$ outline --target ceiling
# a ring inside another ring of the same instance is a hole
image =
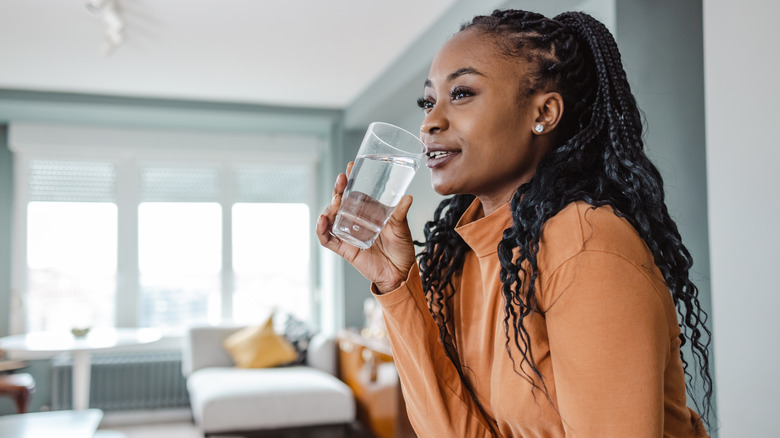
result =
[[[116,0],[124,23],[123,42],[107,55],[101,50],[105,37],[104,25],[100,18],[88,11],[85,0],[1,0],[0,5],[0,89],[28,90],[174,99],[247,103],[298,107],[345,108],[457,0],[394,0],[390,1],[344,0]]]

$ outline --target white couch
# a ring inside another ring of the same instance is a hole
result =
[[[235,368],[232,358],[222,346],[223,339],[244,327],[190,327],[185,343],[181,370],[186,378],[194,420],[205,436],[221,433],[307,428],[315,426],[343,426],[344,435],[348,434],[350,425],[355,421],[356,409],[353,393],[347,385],[337,378],[337,353],[334,339],[318,334],[309,341],[305,365],[258,369]]]

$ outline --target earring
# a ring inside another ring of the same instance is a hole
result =
[[[544,130],[544,124],[543,126],[540,122],[539,124],[536,124],[534,128],[535,132],[540,133],[542,133]]]

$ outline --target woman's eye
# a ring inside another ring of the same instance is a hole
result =
[[[451,100],[458,100],[463,98],[472,96],[474,94],[468,89],[459,87],[454,89],[450,92],[450,93]]]
[[[433,108],[434,104],[434,102],[429,98],[425,98],[421,97],[417,99],[417,104],[422,110],[427,111]]]

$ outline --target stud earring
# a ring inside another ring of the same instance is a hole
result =
[[[544,130],[544,124],[543,126],[540,122],[539,124],[536,124],[534,128],[535,132],[540,133],[542,133]]]

